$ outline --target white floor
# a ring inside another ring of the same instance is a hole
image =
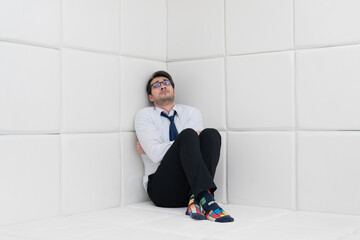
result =
[[[235,223],[214,223],[207,220],[199,221],[192,220],[184,214],[185,208],[174,209],[160,208],[153,206],[149,201],[120,208],[116,208],[74,216],[53,218],[6,226],[0,226],[0,240],[63,240],[67,239],[76,240],[91,240],[96,239],[103,240],[136,239],[157,240],[164,239],[168,240],[199,239],[209,240],[214,239],[275,240],[309,239],[314,240],[360,240],[360,216],[306,212],[297,212],[280,209],[264,208],[234,205],[223,205],[224,209],[235,218]]]

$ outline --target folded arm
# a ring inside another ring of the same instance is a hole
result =
[[[161,141],[161,137],[159,132],[155,130],[138,130],[137,133],[139,144],[140,145],[138,151],[139,153],[144,154],[148,155],[151,160],[155,163],[156,163],[160,162],[163,158],[165,154],[171,146],[173,142],[173,141],[162,143]]]
[[[156,163],[160,162],[165,154],[172,145],[173,141],[169,142],[162,142],[161,133],[155,126],[152,119],[147,114],[140,111],[136,116],[135,121],[135,128],[137,136],[139,142],[137,145],[137,149],[140,154],[145,154],[149,157],[152,162]]]

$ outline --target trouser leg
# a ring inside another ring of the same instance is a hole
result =
[[[221,142],[221,137],[219,133],[216,129],[208,128],[209,129],[204,129],[199,136],[200,140],[200,147],[202,155],[202,157],[213,179],[214,179],[215,173],[219,160],[220,156]]]
[[[206,157],[206,151],[201,152],[200,141],[201,137],[192,129],[184,129],[178,136],[173,144],[165,155],[160,165],[155,173],[149,176],[148,189],[149,198],[158,206],[167,207],[180,207],[187,206],[189,193],[192,192],[196,195],[203,191],[209,189],[212,191],[216,191],[216,186],[213,180],[213,175],[211,172],[215,173],[216,164],[212,157],[207,157],[207,162],[212,164],[206,164],[203,158],[203,153]]]

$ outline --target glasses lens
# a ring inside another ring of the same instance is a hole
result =
[[[163,83],[165,85],[169,85],[170,83],[170,81],[168,80],[164,80]]]
[[[160,82],[156,82],[151,85],[155,88],[156,88],[160,86],[162,84]]]

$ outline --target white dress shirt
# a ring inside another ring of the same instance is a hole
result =
[[[170,123],[169,119],[161,116],[161,112],[168,113],[164,110],[156,107],[146,107],[137,112],[135,119],[135,130],[139,141],[143,149],[147,153],[141,155],[143,162],[144,162],[145,174],[143,178],[143,183],[146,190],[147,188],[148,176],[156,171],[156,170],[164,156],[174,141],[169,141],[169,129]],[[191,128],[196,131],[203,130],[203,122],[201,114],[199,110],[193,107],[184,105],[176,104],[170,112],[168,116],[173,116],[176,110],[176,114],[174,120],[178,133],[187,128]]]

